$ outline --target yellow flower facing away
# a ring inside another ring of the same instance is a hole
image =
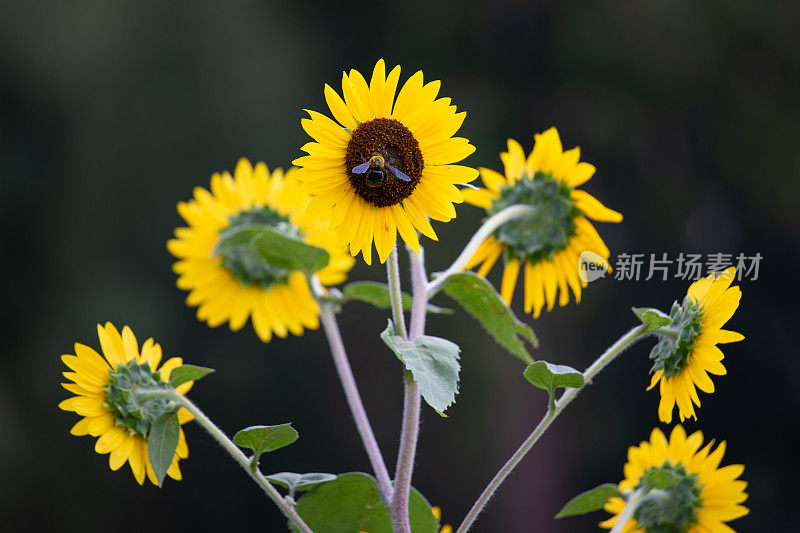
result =
[[[325,85],[324,94],[333,119],[314,111],[307,111],[310,118],[301,120],[302,128],[314,139],[301,148],[308,154],[292,162],[301,168],[299,178],[315,198],[308,210],[327,213],[331,228],[337,231],[339,245],[349,245],[350,253],[355,257],[360,251],[366,263],[370,265],[373,240],[381,262],[385,261],[395,244],[397,232],[412,250],[420,252],[417,231],[434,240],[438,239],[428,219],[448,222],[457,215],[453,204],[462,202],[462,193],[455,185],[472,181],[478,176],[477,170],[456,164],[472,153],[474,148],[467,139],[454,136],[463,123],[466,113],[457,111],[450,98],[437,98],[441,81],[423,82],[423,74],[419,70],[405,82],[395,97],[399,82],[400,66],[395,67],[387,76],[384,60],[379,60],[374,68],[369,84],[358,70],[343,73],[342,84],[343,99],[331,86]]]
[[[62,361],[73,371],[62,373],[71,383],[61,383],[64,388],[76,395],[61,402],[58,407],[66,411],[74,411],[83,418],[72,427],[71,433],[77,436],[90,435],[97,438],[95,452],[109,455],[110,470],[119,470],[127,461],[137,482],[142,485],[146,475],[153,484],[159,484],[148,457],[147,434],[152,421],[160,414],[155,407],[142,408],[127,393],[133,385],[149,388],[166,388],[173,369],[182,365],[182,358],[176,357],[170,358],[158,369],[162,356],[161,347],[150,338],[143,343],[140,350],[132,330],[125,325],[121,333],[108,321],[104,326],[96,326],[103,356],[86,345],[75,343],[75,354],[62,355]],[[176,480],[182,479],[178,461],[188,457],[188,449],[184,433],[181,427],[176,453],[166,475]],[[182,425],[194,418],[185,408],[178,410],[178,421]],[[178,393],[184,394],[194,385],[191,381],[174,388]]]
[[[719,466],[726,449],[726,444],[723,440],[712,452],[713,440],[702,448],[703,436],[699,430],[688,437],[682,426],[678,425],[673,429],[668,442],[660,428],[653,429],[649,440],[628,448],[628,460],[623,469],[625,479],[619,483],[620,492],[635,491],[643,486],[642,477],[656,470],[678,477],[678,482],[669,488],[661,489],[642,500],[634,512],[633,517],[623,528],[622,532],[653,532],[672,531],[684,533],[722,533],[735,531],[724,523],[749,514],[749,510],[741,504],[749,497],[745,492],[747,482],[737,479],[744,471],[744,465]],[[613,497],[605,504],[604,509],[615,516],[600,523],[601,528],[612,529],[625,506],[623,498]]]
[[[609,250],[589,220],[619,223],[623,215],[606,207],[585,191],[576,188],[589,180],[596,173],[593,165],[580,161],[579,147],[564,151],[558,131],[554,127],[534,136],[534,148],[527,157],[518,141],[508,139],[508,151],[500,154],[506,175],[482,167],[479,173],[486,188],[462,191],[465,202],[486,209],[490,216],[514,204],[525,204],[538,208],[532,216],[506,223],[483,242],[465,268],[472,268],[479,265],[478,274],[485,277],[502,254],[505,264],[501,284],[501,294],[505,302],[510,305],[518,277],[524,270],[524,310],[537,318],[545,306],[551,311],[557,300],[560,306],[568,304],[570,288],[578,304],[586,284],[580,276],[580,264],[582,252],[592,252],[602,257],[608,267]]]
[[[671,422],[673,409],[677,403],[680,421],[697,416],[693,405],[701,406],[696,388],[706,393],[713,393],[715,389],[709,374],[723,375],[727,372],[721,361],[724,356],[717,344],[741,341],[745,337],[739,333],[722,329],[723,325],[732,317],[739,305],[741,294],[740,287],[730,287],[735,275],[735,267],[730,267],[717,276],[713,274],[695,282],[690,286],[682,304],[675,303],[670,312],[671,324],[666,328],[672,331],[673,337],[665,336],[653,347],[650,357],[655,361],[652,369],[653,373],[648,391],[660,383],[660,401],[658,411],[659,419],[667,424]]]
[[[189,226],[175,229],[175,238],[166,243],[169,252],[179,260],[172,267],[178,275],[177,287],[190,292],[185,303],[197,307],[197,318],[214,328],[228,321],[231,331],[238,331],[251,319],[254,330],[262,342],[269,342],[273,336],[286,337],[288,332],[300,336],[305,328],[317,329],[319,310],[303,273],[269,265],[248,243],[227,247],[218,254],[215,249],[222,235],[253,225],[264,225],[285,236],[302,239],[306,243],[325,249],[330,255],[330,263],[316,273],[322,284],[331,285],[343,282],[354,261],[343,248],[337,245],[334,232],[328,229],[326,220],[307,208],[310,198],[295,178],[296,168],[284,173],[280,168],[271,173],[262,161],[254,167],[243,157],[236,166],[232,177],[228,172],[216,173],[211,177],[210,191],[200,187],[194,188],[194,199],[178,203],[178,212]]]

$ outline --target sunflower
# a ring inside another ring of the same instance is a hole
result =
[[[603,222],[620,222],[623,215],[604,206],[590,194],[575,188],[589,180],[595,172],[595,166],[580,160],[580,148],[563,151],[560,137],[555,127],[542,133],[534,135],[534,147],[527,159],[520,144],[513,139],[508,139],[508,151],[500,154],[505,170],[505,176],[486,168],[479,169],[485,189],[462,190],[464,202],[486,209],[489,216],[515,204],[526,204],[538,208],[534,215],[506,223],[485,240],[465,267],[469,269],[481,264],[477,274],[485,277],[502,254],[505,262],[501,285],[501,294],[505,302],[510,305],[519,273],[524,269],[524,310],[537,318],[546,302],[548,312],[555,305],[557,292],[559,305],[564,307],[569,301],[569,288],[574,294],[576,303],[580,302],[582,288],[587,287],[580,275],[580,262],[585,260],[584,251],[599,255],[605,269],[610,253],[588,218]]]
[[[210,192],[200,187],[194,188],[194,199],[178,203],[178,212],[189,226],[175,229],[176,238],[167,242],[168,251],[178,259],[172,267],[178,275],[177,288],[190,291],[186,301],[189,306],[198,306],[197,317],[213,328],[229,321],[231,331],[239,331],[250,317],[256,334],[264,342],[269,342],[273,334],[285,338],[288,332],[300,336],[306,328],[315,329],[319,326],[318,314],[319,310],[303,273],[269,265],[248,243],[216,248],[222,239],[250,226],[266,226],[285,236],[303,239],[306,243],[326,249],[330,256],[330,263],[315,274],[324,285],[341,283],[354,262],[342,247],[337,246],[334,233],[328,230],[326,222],[305,209],[310,199],[294,176],[295,168],[284,173],[280,168],[270,173],[262,161],[253,168],[247,159],[241,158],[236,166],[233,177],[227,172],[214,174],[211,179]]]
[[[730,287],[735,274],[735,268],[731,267],[718,275],[713,274],[695,282],[690,286],[682,304],[674,303],[670,312],[671,324],[665,327],[666,333],[652,350],[650,356],[655,362],[651,370],[653,374],[648,390],[660,383],[659,419],[667,424],[671,422],[673,409],[677,402],[681,422],[690,417],[696,419],[694,405],[701,406],[696,389],[709,393],[714,393],[714,385],[708,374],[723,375],[727,372],[721,361],[725,357],[716,344],[742,341],[745,337],[739,333],[720,328],[731,318],[738,307],[741,297],[740,287]]]
[[[150,338],[139,349],[136,338],[129,327],[125,326],[121,333],[108,321],[104,327],[98,324],[97,329],[103,357],[86,345],[75,343],[75,355],[62,355],[61,359],[73,372],[62,373],[72,383],[62,383],[63,388],[77,395],[61,402],[58,407],[66,411],[73,411],[84,417],[72,427],[71,433],[77,436],[90,435],[98,438],[94,449],[101,454],[109,454],[109,467],[115,471],[128,462],[137,482],[142,485],[146,474],[152,483],[158,485],[158,481],[149,460],[147,438],[150,425],[160,413],[158,404],[150,401],[145,407],[135,401],[130,392],[133,385],[150,389],[169,388],[169,378],[173,369],[182,365],[182,358],[176,357],[170,358],[158,369],[162,356],[161,347]],[[188,448],[182,427],[176,452],[167,475],[176,480],[182,479],[178,461],[188,457]],[[178,410],[178,418],[181,425],[194,418],[185,408]],[[194,382],[188,382],[174,388],[179,394],[186,394]]]
[[[633,531],[691,533],[734,532],[724,523],[749,514],[749,510],[740,504],[749,497],[744,491],[747,485],[745,481],[737,480],[744,470],[744,465],[730,465],[718,468],[727,446],[723,440],[712,452],[713,440],[700,450],[704,436],[698,431],[687,437],[683,426],[677,425],[673,430],[668,441],[660,428],[653,429],[650,439],[628,449],[628,460],[623,469],[625,479],[618,484],[621,492],[639,490],[644,484],[641,478],[654,471],[661,471],[679,480],[669,488],[652,492],[644,498],[633,513],[633,518],[624,526],[623,533]],[[614,497],[605,504],[604,509],[615,516],[601,523],[601,527],[608,529],[613,527],[626,504],[622,498]]]
[[[366,263],[370,265],[373,238],[381,262],[385,261],[395,244],[397,232],[414,252],[420,252],[417,231],[434,240],[438,238],[427,218],[446,222],[457,216],[453,204],[462,202],[461,191],[454,185],[473,181],[479,175],[475,169],[455,164],[475,151],[467,139],[453,136],[463,123],[466,112],[457,113],[449,98],[437,98],[441,83],[437,81],[423,83],[423,73],[418,71],[407,80],[394,99],[400,76],[399,65],[386,75],[384,60],[378,60],[369,84],[356,69],[343,74],[342,85],[343,99],[327,84],[324,89],[325,98],[334,120],[314,111],[307,111],[310,117],[301,121],[302,127],[315,140],[301,147],[308,154],[292,162],[302,169],[297,173],[315,199],[308,209],[327,214],[331,229],[336,229],[339,244],[348,246],[353,257],[360,251]]]

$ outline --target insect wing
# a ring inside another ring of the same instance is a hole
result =
[[[407,182],[411,182],[412,180],[410,177],[396,168],[388,164],[385,165],[393,172],[396,177],[402,180]]]
[[[366,172],[370,167],[370,161],[366,162],[356,166],[351,169],[351,172],[355,174],[362,174]]]

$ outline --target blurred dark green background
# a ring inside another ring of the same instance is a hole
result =
[[[0,4],[0,196],[3,341],[0,361],[0,528],[4,531],[199,531],[245,527],[252,531],[283,531],[283,517],[198,426],[187,427],[191,458],[182,463],[184,482],[139,488],[128,471],[114,473],[93,449],[94,439],[67,434],[77,417],[55,407],[68,393],[59,387],[62,355],[78,340],[96,346],[96,322],[128,323],[142,340],[151,335],[170,353],[219,370],[192,391],[192,397],[229,433],[248,425],[293,421],[302,438],[293,446],[262,460],[264,470],[341,472],[369,469],[320,331],[262,346],[250,329],[237,334],[198,323],[175,286],[165,242],[179,221],[174,205],[242,155],[275,166],[287,166],[307,139],[299,124],[303,108],[324,110],[323,83],[339,84],[342,68],[369,71],[380,56],[403,67],[403,80],[419,68],[469,114],[461,133],[479,147],[468,163],[496,168],[507,137],[517,138],[530,150],[533,133],[557,125],[567,148],[577,145],[599,171],[585,189],[626,216],[622,225],[598,225],[613,253],[762,253],[760,279],[742,282],[743,303],[729,326],[748,338],[725,349],[729,375],[716,379],[717,393],[703,396],[699,422],[685,425],[729,442],[725,463],[745,463],[751,515],[731,524],[739,531],[787,530],[790,507],[797,499],[797,446],[786,436],[797,427],[797,291],[800,153],[800,40],[796,37],[800,12],[797,2],[681,1],[538,3],[502,0],[488,3],[406,1],[393,7],[377,3],[145,2],[7,2]],[[605,513],[557,522],[552,517],[571,496],[602,482],[620,480],[627,447],[646,438],[657,421],[658,394],[646,393],[649,341],[626,352],[557,422],[498,494],[475,528],[478,532],[588,531]],[[545,397],[521,378],[521,365],[487,338],[470,318],[462,315],[431,318],[428,332],[458,341],[463,347],[461,394],[446,420],[425,408],[414,484],[456,525],[492,475],[531,430],[545,408]],[[635,322],[630,306],[669,306],[689,285],[683,280],[641,282],[606,280],[590,285],[583,302],[545,315],[534,324],[542,340],[539,357],[582,368]],[[343,333],[376,434],[393,469],[402,393],[399,363],[377,338],[386,316],[354,303],[341,318]],[[426,241],[430,271],[443,270],[480,222],[480,210],[463,205],[455,222],[435,225],[441,242]],[[352,279],[382,279],[382,267],[358,265]]]

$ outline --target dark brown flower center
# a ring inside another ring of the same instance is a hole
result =
[[[409,129],[395,119],[377,118],[360,124],[355,130],[347,146],[345,161],[348,178],[356,193],[367,202],[379,207],[385,207],[397,204],[410,195],[420,180],[424,164],[419,144]]]

